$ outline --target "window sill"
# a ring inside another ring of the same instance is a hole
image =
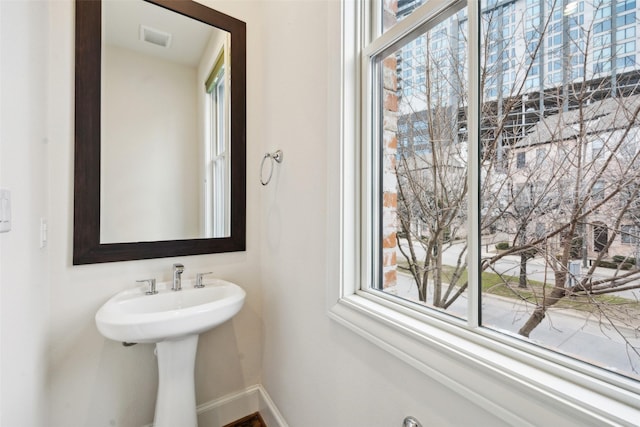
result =
[[[565,426],[637,425],[640,418],[640,395],[636,392],[614,386],[604,381],[518,349],[503,344],[496,340],[432,317],[420,319],[401,306],[390,307],[388,302],[369,294],[342,297],[329,311],[330,317],[450,389],[509,424],[521,426],[549,424],[556,425],[561,420]]]

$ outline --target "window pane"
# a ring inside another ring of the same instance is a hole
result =
[[[383,87],[384,97],[382,111],[383,132],[381,171],[382,267],[380,288],[385,292],[466,318],[467,294],[466,248],[467,182],[466,95],[466,9],[456,13],[426,32],[400,42],[393,52],[377,59],[378,64],[384,71],[379,84]]]
[[[227,82],[224,63],[218,70],[214,66],[215,73],[212,77],[212,81],[209,94],[210,114],[209,146],[207,152],[209,157],[208,162],[208,176],[206,182],[207,204],[207,212],[205,216],[205,227],[209,236],[227,236],[229,232],[229,219],[227,213],[229,206],[229,183],[227,178],[228,170],[228,120],[226,100]]]
[[[397,22],[401,21],[411,14],[414,10],[425,2],[425,0],[397,0],[397,6],[395,1],[384,1],[384,0],[377,3],[382,7],[382,28],[383,32],[387,31],[390,28]]]
[[[482,324],[624,374],[640,379],[640,304],[640,273],[635,262],[640,250],[635,234],[640,224],[640,209],[637,202],[640,188],[640,161],[637,155],[640,66],[621,57],[636,50],[635,30],[629,31],[627,41],[610,46],[614,29],[635,21],[635,2],[618,2],[614,9],[584,1],[584,6],[563,9],[563,2],[527,0],[515,2],[515,10],[482,1],[481,50],[490,56],[481,59],[484,100],[481,106],[482,156],[481,160]],[[508,37],[494,30],[494,22],[503,22],[510,13],[517,17]],[[532,63],[547,71],[539,87],[524,85],[533,70]],[[513,47],[519,60],[514,63],[493,62],[490,55],[499,55]],[[549,49],[527,52],[530,43],[541,44]],[[530,14],[537,14],[541,24],[533,26]],[[493,90],[494,86],[507,86],[507,90]]]

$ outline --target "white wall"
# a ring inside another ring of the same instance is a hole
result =
[[[265,30],[262,34],[261,56],[264,60],[262,90],[264,150],[283,149],[284,161],[277,169],[273,181],[262,194],[261,253],[265,334],[264,343],[263,384],[291,426],[326,427],[400,427],[405,415],[414,415],[426,426],[500,426],[505,424],[486,411],[464,399],[355,334],[329,319],[327,313],[329,288],[337,285],[332,280],[339,246],[335,229],[340,189],[335,175],[339,170],[339,137],[340,7],[338,1],[270,1],[264,13]]]
[[[39,218],[47,216],[47,145],[45,141],[47,121],[46,109],[47,81],[46,68],[48,51],[47,40],[47,3],[2,1],[0,8],[0,187],[11,190],[13,227],[9,233],[0,234],[0,335],[1,364],[0,377],[0,426],[45,426],[46,396],[45,392],[47,360],[46,343],[49,286],[47,272],[47,249],[39,249]]]
[[[94,315],[101,304],[118,291],[134,286],[134,280],[154,276],[160,281],[170,279],[172,262],[180,261],[186,266],[184,278],[193,278],[196,272],[212,271],[219,277],[236,282],[248,292],[245,307],[231,322],[201,336],[196,363],[196,381],[197,403],[204,403],[260,382],[261,338],[261,303],[258,260],[258,211],[250,208],[257,197],[258,186],[248,186],[247,252],[80,266],[71,266],[73,222],[73,164],[74,4],[69,0],[49,2],[51,29],[47,39],[52,47],[49,76],[49,186],[51,193],[49,227],[50,336],[48,349],[50,360],[47,396],[50,400],[50,419],[39,425],[51,427],[141,426],[152,422],[157,377],[152,345],[141,345],[125,348],[121,344],[104,339],[95,328]],[[248,22],[250,27],[259,16],[248,3],[224,2],[215,6]],[[260,154],[249,144],[249,160]],[[34,173],[30,167],[20,175],[27,179]],[[256,166],[249,162],[249,173],[256,176]],[[256,133],[250,129],[250,138]]]
[[[101,242],[107,243],[183,239],[204,237],[200,230],[200,142],[199,138],[196,83],[197,71],[195,67],[168,61],[117,46],[103,46],[101,117]]]

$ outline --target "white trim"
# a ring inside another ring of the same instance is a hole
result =
[[[232,393],[217,399],[197,405],[198,423],[199,427],[220,427],[254,413],[258,411],[268,427],[289,427],[284,418],[262,385],[257,384],[235,393]],[[153,424],[149,424],[143,427],[153,427]]]
[[[197,406],[198,422],[200,427],[220,427],[242,418],[255,412],[259,412],[266,424],[270,427],[288,427],[288,425],[264,388],[259,384],[249,387],[242,391],[228,395]]]
[[[471,283],[479,283],[481,278],[480,263],[480,237],[478,220],[479,216],[480,196],[479,187],[480,174],[479,167],[480,151],[479,144],[467,143],[468,154],[467,171],[468,186],[469,190],[467,194],[468,200],[468,244],[467,261],[468,277]],[[468,43],[469,85],[468,100],[469,106],[480,104],[480,69],[479,65],[480,51],[479,44]],[[468,327],[479,327],[480,309],[480,292],[467,292],[468,302],[467,311]],[[480,141],[480,112],[475,108],[468,108],[468,141]],[[468,34],[475,32],[480,33],[480,2],[470,1],[468,5]]]
[[[425,31],[425,24],[431,27],[439,22],[439,17],[444,12],[462,8],[464,0],[430,0],[420,6],[410,14],[372,42],[364,47],[362,56],[371,58],[383,52],[384,52],[400,40],[413,33]]]
[[[360,172],[359,156],[361,147],[352,141],[360,141],[360,107],[357,101],[360,97],[360,88],[356,83],[359,79],[361,62],[357,53],[366,36],[366,30],[358,25],[363,19],[361,15],[365,13],[362,2],[355,0],[344,0],[341,9],[341,32],[343,37],[341,41],[340,110],[340,131],[339,170],[328,173],[329,179],[337,178],[333,185],[340,189],[338,202],[340,218],[333,223],[328,221],[328,233],[338,228],[341,254],[339,258],[347,261],[343,263],[328,263],[329,270],[336,267],[340,285],[349,288],[339,288],[336,293],[332,288],[328,300],[331,305],[342,295],[355,292],[355,281],[348,279],[359,276],[360,272],[357,260],[359,255],[359,230],[355,225],[360,215],[360,205],[354,202],[360,198],[359,180]],[[334,195],[329,192],[329,206],[336,202],[330,198]],[[353,31],[349,30],[355,24],[357,28]],[[334,162],[328,162],[329,166],[333,166]]]
[[[269,427],[289,427],[287,423],[275,404],[269,395],[264,388],[260,384],[258,386],[260,393],[260,407],[259,411],[265,423]]]
[[[640,395],[613,387],[597,379],[571,372],[569,368],[549,362],[545,363],[535,356],[489,339],[476,336],[471,332],[458,328],[457,335],[452,328],[417,319],[365,297],[347,295],[330,309],[330,317],[421,372],[511,425],[526,426],[540,425],[545,418],[573,425],[590,426],[636,426],[640,417]],[[580,381],[571,381],[570,376],[575,376]]]

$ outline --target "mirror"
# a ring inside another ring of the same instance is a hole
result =
[[[245,250],[246,92],[246,30],[243,22],[192,1],[150,0],[146,1],[76,0],[76,94],[73,264],[82,264]]]

